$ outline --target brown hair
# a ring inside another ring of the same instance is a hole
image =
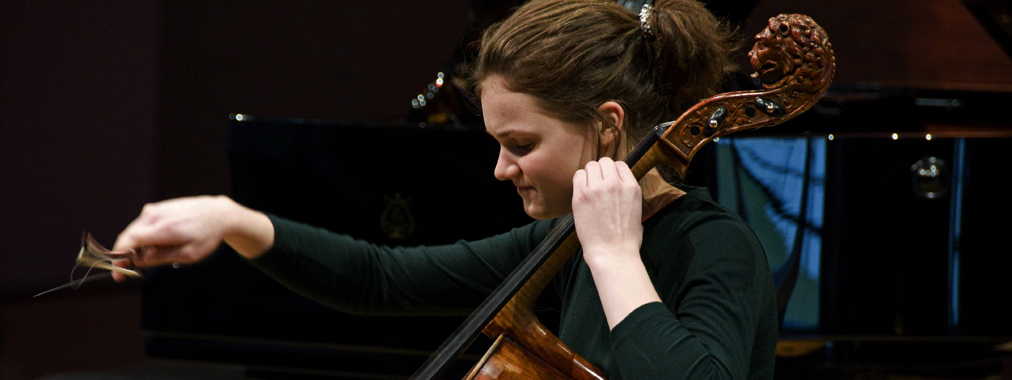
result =
[[[598,107],[606,101],[617,101],[625,111],[625,128],[630,137],[638,140],[655,125],[675,118],[696,102],[714,94],[727,74],[735,69],[730,54],[735,48],[730,29],[695,0],[658,0],[649,19],[651,34],[641,30],[639,15],[613,1],[535,0],[518,8],[514,14],[486,30],[472,77],[475,94],[480,95],[482,83],[491,76],[502,76],[508,90],[532,95],[542,108],[557,118],[571,122],[586,122],[598,116]]]

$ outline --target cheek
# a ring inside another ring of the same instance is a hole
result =
[[[542,186],[551,186],[542,190],[544,191],[557,189],[560,179],[571,180],[572,172],[569,171],[563,157],[558,157],[550,155],[542,155],[537,153],[526,156],[518,163],[526,177],[537,185]]]

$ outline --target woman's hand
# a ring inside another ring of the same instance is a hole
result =
[[[266,215],[245,207],[224,196],[200,196],[196,197],[174,199],[146,205],[139,216],[120,234],[112,250],[121,252],[133,250],[136,254],[129,260],[118,261],[116,265],[144,268],[170,264],[191,264],[205,259],[224,241],[242,255],[251,259],[259,256],[273,245],[273,226]],[[121,281],[126,278],[118,273],[113,273],[114,280]]]
[[[609,328],[613,328],[635,309],[649,302],[661,302],[653,286],[640,256],[640,249],[643,237],[642,219],[643,197],[641,188],[632,172],[624,162],[615,162],[608,157],[597,161],[589,162],[585,167],[574,174],[573,202],[573,212],[577,233],[584,252],[584,259],[590,268],[604,309]]]
[[[634,175],[624,162],[616,162],[606,157],[598,161],[590,161],[584,169],[578,170],[574,175],[573,202],[573,211],[576,227],[588,264],[598,264],[590,261],[638,260],[643,231],[641,219],[642,211],[642,191]]]

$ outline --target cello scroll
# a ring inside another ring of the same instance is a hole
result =
[[[808,16],[797,14],[782,14],[769,19],[767,26],[755,38],[756,42],[749,54],[751,64],[756,73],[751,76],[763,84],[763,90],[733,92],[714,96],[703,101],[685,112],[662,137],[667,153],[662,161],[675,169],[683,179],[690,161],[703,145],[718,138],[732,133],[780,124],[804,112],[813,106],[829,87],[835,72],[835,59],[832,48],[825,31]]]

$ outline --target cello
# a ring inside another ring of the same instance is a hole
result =
[[[705,144],[732,133],[777,125],[798,116],[813,106],[828,89],[835,72],[835,59],[825,31],[807,16],[796,14],[782,14],[769,19],[766,28],[754,37],[756,41],[749,55],[751,65],[756,72],[751,75],[763,85],[761,89],[720,94],[707,98],[686,111],[676,120],[657,125],[624,159],[638,180],[657,165],[668,165],[683,178],[692,159]],[[439,379],[481,332],[495,340],[491,348],[467,375],[465,379],[607,379],[606,375],[563,343],[539,322],[533,311],[534,302],[564,264],[580,247],[571,213],[548,236],[460,326],[411,378],[422,380]]]

